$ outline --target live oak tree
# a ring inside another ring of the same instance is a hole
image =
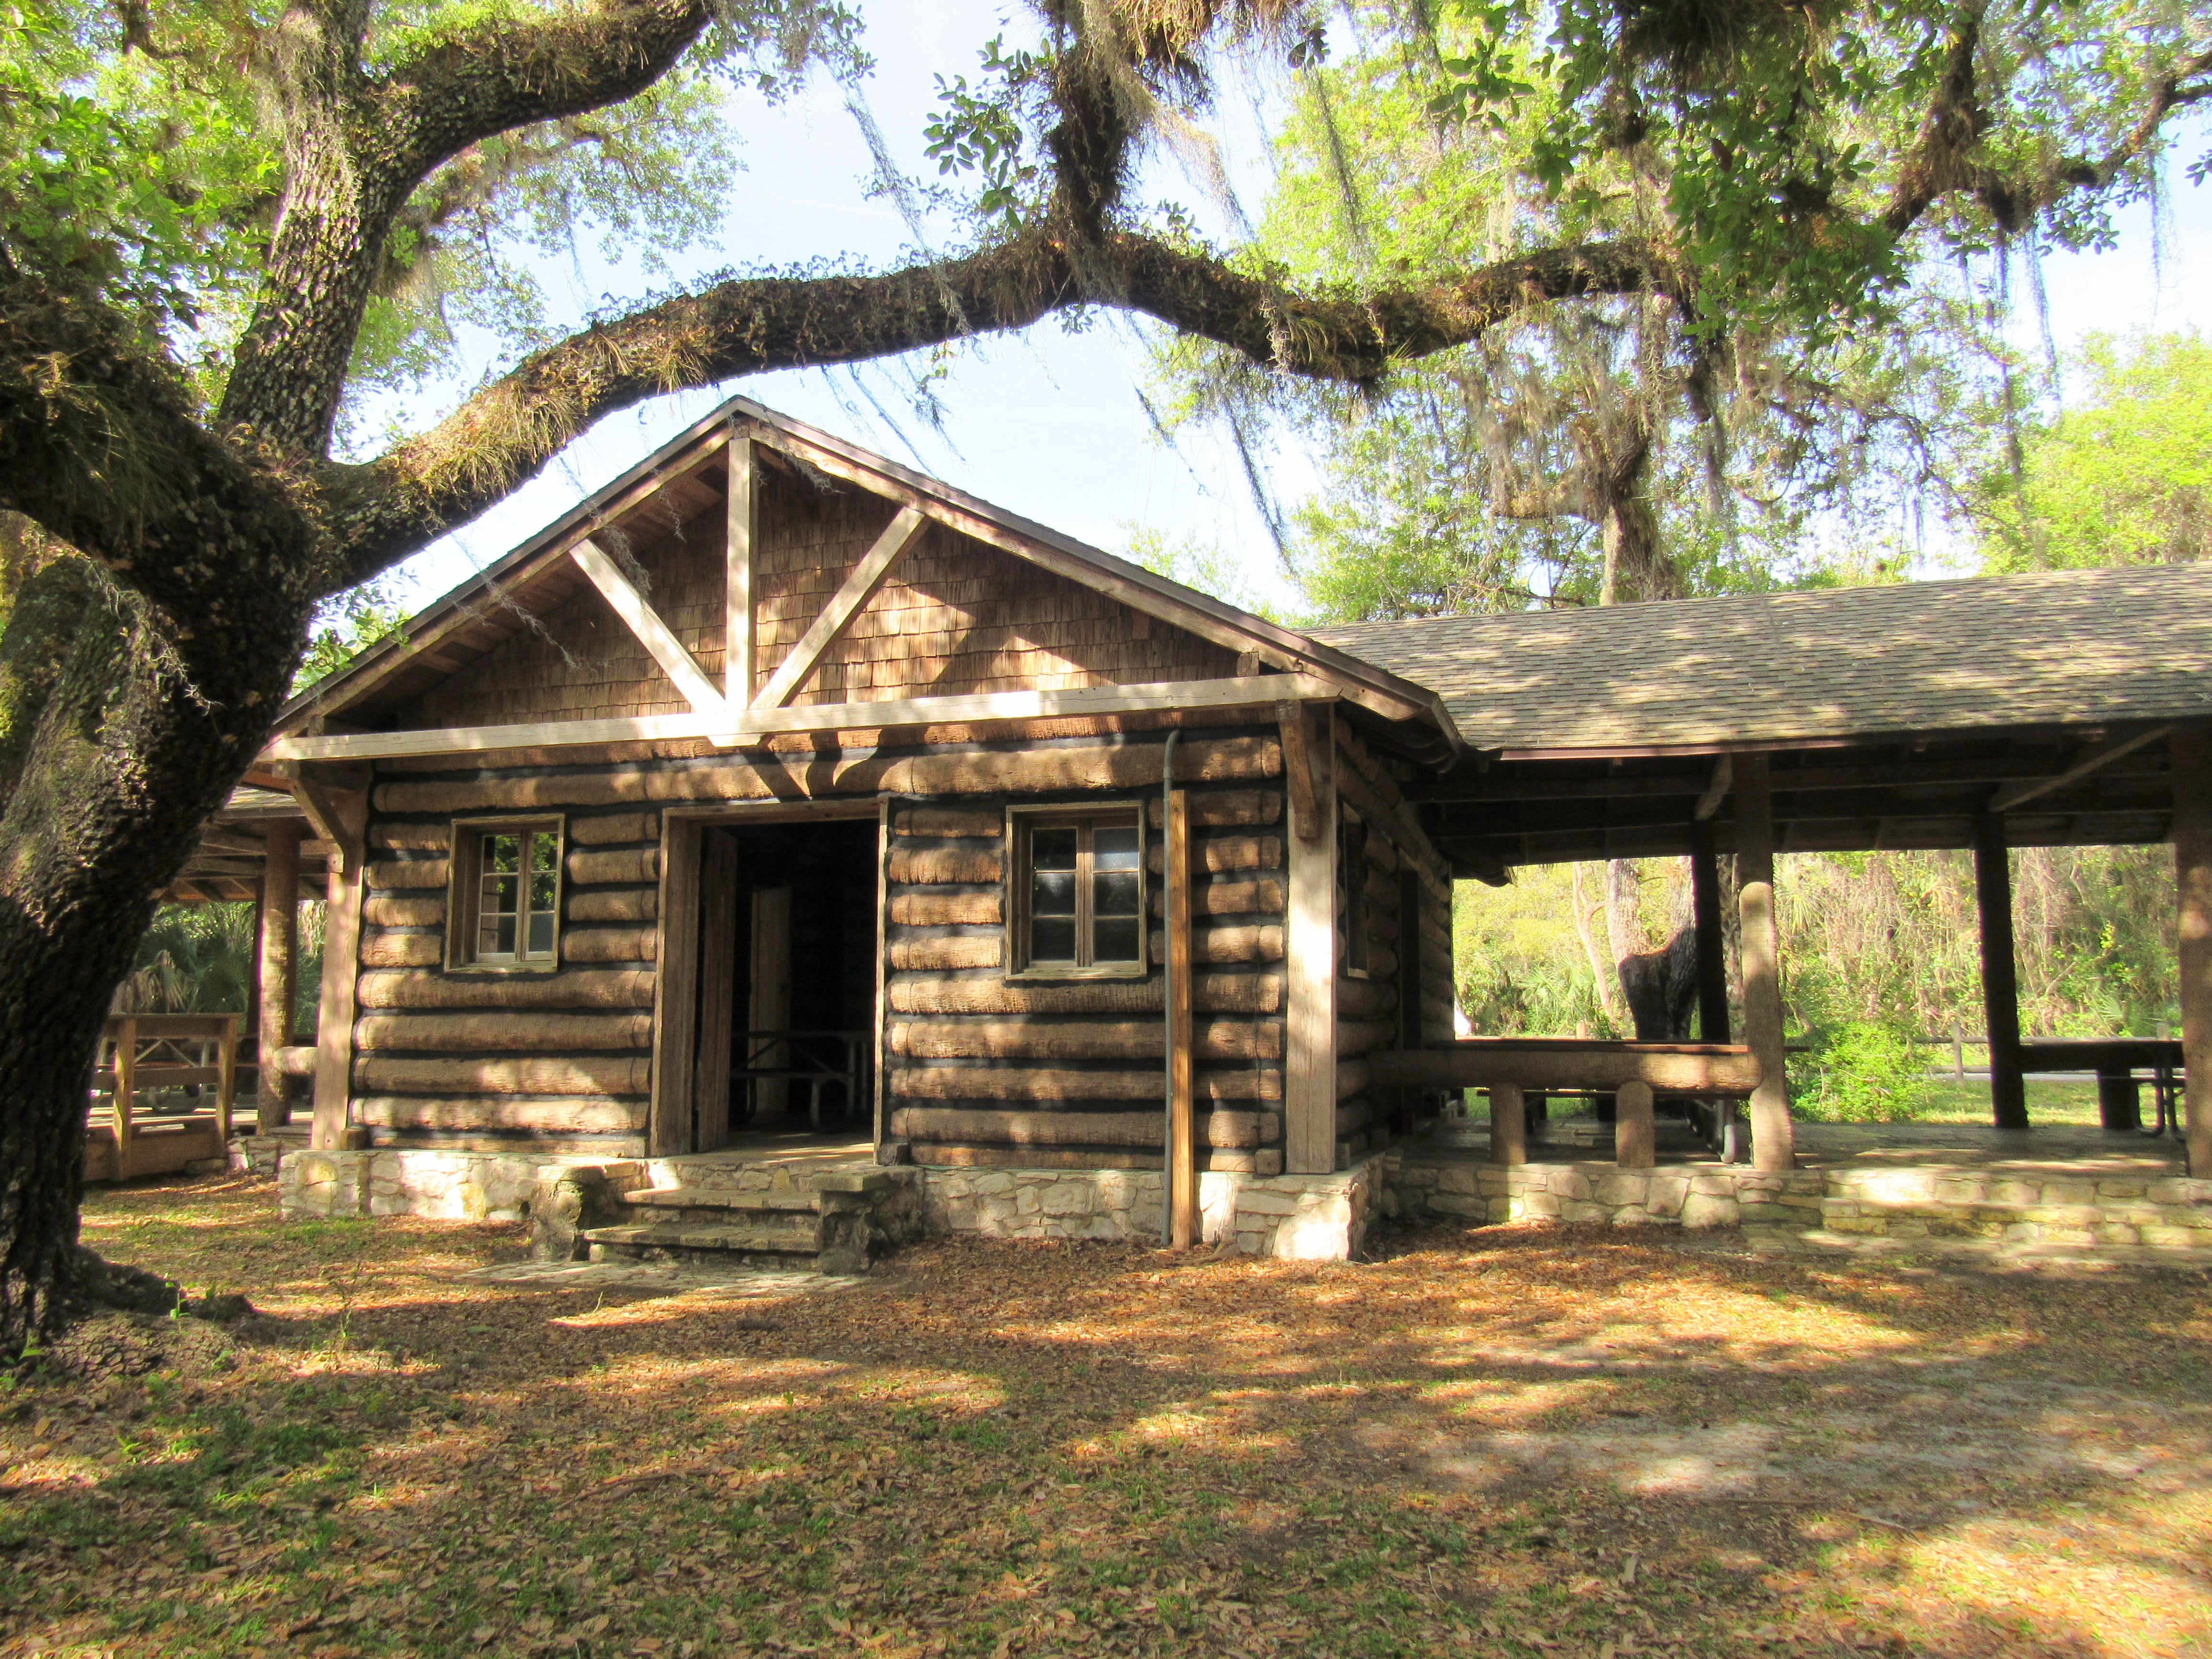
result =
[[[1454,118],[1480,123],[1533,93],[1504,67],[1528,61],[1559,109],[1548,177],[1561,192],[1632,133],[1674,144],[1676,187],[1656,234],[1536,243],[1477,266],[1296,286],[1257,264],[1207,248],[1127,199],[1139,145],[1196,117],[1228,48],[1311,63],[1325,52],[1323,8],[1284,0],[1040,0],[1034,46],[993,52],[977,86],[954,88],[931,136],[944,165],[976,186],[973,236],[961,251],[896,270],[730,275],[616,310],[553,338],[524,294],[496,296],[500,236],[527,234],[531,192],[571,188],[607,145],[681,157],[684,121],[711,130],[712,76],[864,73],[856,20],[826,0],[170,0],[85,9],[17,9],[0,51],[0,506],[27,526],[0,667],[0,1349],[57,1321],[96,1270],[75,1246],[87,1070],[101,1018],[153,902],[262,741],[320,599],[371,578],[501,498],[593,419],[655,396],[776,368],[868,359],[1016,328],[1081,307],[1115,307],[1228,347],[1272,372],[1370,385],[1541,302],[1660,290],[1698,313],[1871,315],[1923,219],[2025,228],[2128,187],[2212,62],[2179,11],[1705,3],[1483,6],[1474,46],[1450,69]],[[365,459],[337,441],[361,377],[400,377],[428,366],[440,282],[467,289],[518,344],[510,365],[443,419]],[[617,212],[632,185],[616,167],[598,185]]]

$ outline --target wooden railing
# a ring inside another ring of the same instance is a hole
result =
[[[214,1152],[219,1152],[229,1139],[237,1085],[240,1014],[143,1014],[112,1015],[106,1023],[94,1072],[94,1092],[109,1097],[107,1123],[114,1143],[116,1176],[143,1172],[131,1153],[143,1126],[137,1113],[140,1096],[167,1088],[213,1088]]]

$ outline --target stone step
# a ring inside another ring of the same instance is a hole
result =
[[[661,1221],[592,1228],[584,1232],[591,1261],[684,1261],[723,1265],[786,1267],[817,1265],[820,1253],[819,1232],[811,1228],[805,1236],[783,1228]]]
[[[678,1186],[636,1190],[626,1194],[623,1202],[634,1206],[646,1206],[654,1210],[769,1212],[813,1215],[822,1208],[820,1194],[807,1191],[745,1190],[716,1187]]]

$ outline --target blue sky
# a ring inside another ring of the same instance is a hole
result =
[[[1102,316],[1078,332],[1054,322],[965,346],[935,392],[945,414],[942,434],[912,413],[901,366],[763,374],[719,390],[672,397],[599,422],[520,492],[404,566],[408,605],[419,605],[494,558],[703,414],[733,390],[954,482],[977,495],[1117,552],[1140,530],[1227,552],[1262,590],[1278,584],[1276,554],[1229,444],[1212,432],[1180,434],[1173,450],[1160,444],[1136,391],[1147,377],[1147,350],[1137,324]],[[902,259],[914,240],[894,203],[865,198],[862,184],[873,170],[860,127],[836,86],[822,79],[781,106],[738,94],[745,168],[731,179],[724,240],[678,276],[735,264],[796,264],[840,252],[878,265]],[[2086,331],[2193,326],[2212,332],[2212,189],[2189,187],[2177,173],[2162,271],[2154,270],[2148,210],[2127,215],[2115,252],[2050,258],[2045,276],[2052,330],[2062,349]],[[865,91],[868,106],[897,158],[913,173],[934,173],[921,153],[937,75],[974,74],[978,46],[1000,32],[1015,42],[1031,28],[1028,13],[989,0],[933,0],[932,4],[870,8],[866,42],[878,64]],[[1232,190],[1256,211],[1268,182],[1264,105],[1232,91],[1213,120]],[[578,318],[613,297],[658,286],[630,272],[562,265],[544,270],[550,302]],[[1159,157],[1149,163],[1138,198],[1184,202],[1212,234],[1229,239],[1230,211],[1175,161]],[[1288,447],[1266,458],[1277,496],[1295,501],[1316,477],[1310,456]],[[426,424],[453,398],[424,396],[406,423]]]

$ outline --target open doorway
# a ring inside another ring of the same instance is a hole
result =
[[[694,1144],[701,1152],[732,1145],[848,1142],[870,1136],[873,1113],[878,830],[871,817],[705,826],[699,846],[700,934],[698,1055],[696,1073]]]

